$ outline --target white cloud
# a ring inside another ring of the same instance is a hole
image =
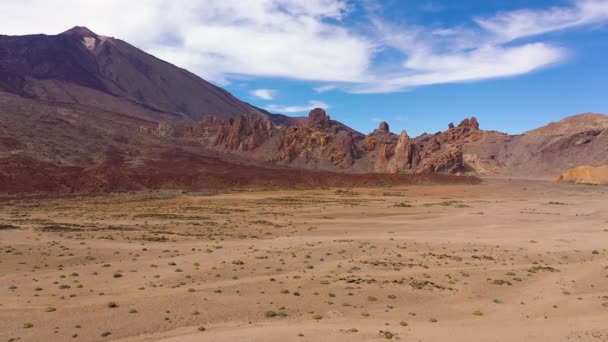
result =
[[[251,95],[263,100],[272,100],[276,97],[277,91],[272,89],[257,89],[252,91],[251,90]]]
[[[555,7],[543,10],[533,10],[525,9],[508,12],[502,12],[488,18],[476,18],[475,21],[483,28],[505,41],[510,41],[525,37],[533,36],[546,33],[558,31],[603,21],[608,19],[608,1],[604,0],[580,0],[574,2],[572,7]]]
[[[316,108],[322,108],[326,110],[331,107],[330,105],[322,101],[311,100],[307,105],[303,105],[289,106],[272,104],[265,107],[268,111],[275,113],[283,113],[281,114],[290,113],[297,113],[306,112]]]
[[[340,21],[351,11],[347,0],[257,0],[253,1],[231,0],[143,0],[126,2],[122,0],[23,0],[19,1],[0,1],[0,13],[11,13],[3,16],[0,22],[0,31],[4,34],[58,33],[77,25],[86,26],[98,33],[123,39],[149,52],[213,81],[225,83],[227,76],[233,74],[308,80],[354,82],[362,78],[372,57],[374,45],[365,37],[351,33]]]
[[[532,72],[563,61],[568,57],[568,49],[543,42],[515,43],[513,40],[600,22],[608,21],[608,0],[578,0],[569,7],[555,7],[543,10],[521,10],[510,12],[501,12],[490,18],[473,18],[478,28],[462,26],[443,28],[429,28],[417,26],[399,26],[385,21],[377,16],[373,18],[373,22],[384,45],[400,52],[403,56],[402,67],[379,68],[374,72],[367,72],[368,78],[363,82],[346,86],[353,93],[379,93],[401,91],[417,87],[438,84],[466,82],[516,76]]]
[[[208,80],[224,85],[236,77],[269,77],[326,82],[313,90],[318,93],[340,88],[347,91],[368,93],[401,91],[434,84],[465,82],[521,75],[561,62],[568,56],[568,50],[543,41],[542,34],[564,30],[608,21],[608,0],[571,0],[570,6],[500,12],[492,16],[471,18],[453,27],[397,25],[387,21],[382,14],[383,2],[371,0],[362,2],[369,15],[351,16],[358,7],[353,0],[222,0],[145,0],[126,2],[122,0],[34,0],[0,1],[0,13],[7,13],[0,22],[0,34],[58,33],[76,25],[87,26],[98,33],[123,39],[159,57],[189,70]],[[306,110],[311,106],[275,106],[282,112],[296,112]],[[270,100],[274,98],[269,92],[259,98]],[[535,41],[518,42],[519,38],[530,38]],[[391,58],[385,59],[385,52],[391,54]]]
[[[416,55],[407,60],[403,65],[413,73],[397,76],[393,76],[371,80],[363,85],[353,87],[351,91],[357,93],[379,93],[392,92],[418,86],[462,82],[466,82],[519,75],[530,72],[557,62],[563,59],[566,54],[562,49],[549,46],[542,43],[536,43],[515,47],[504,48],[493,46],[485,46],[472,51],[441,55],[431,54],[424,54]]]

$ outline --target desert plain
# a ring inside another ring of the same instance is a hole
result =
[[[486,179],[478,185],[413,185],[393,187],[215,193],[160,191],[60,197],[28,196],[3,196],[0,205],[0,341],[360,341],[383,340],[422,341],[608,341],[608,187],[565,184],[542,181]]]

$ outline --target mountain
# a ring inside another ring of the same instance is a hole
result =
[[[566,118],[562,120],[522,134],[514,136],[496,132],[485,131],[480,138],[463,146],[464,161],[474,170],[482,174],[497,174],[505,176],[553,178],[565,171],[583,165],[599,166],[608,164],[608,116],[594,113],[585,113]]]
[[[239,100],[226,91],[185,70],[172,65],[146,53],[121,40],[98,35],[83,27],[75,27],[59,35],[0,36],[0,90],[31,98],[66,103],[77,103],[129,114],[135,104],[147,110],[196,120],[207,114],[223,117],[232,117],[245,112],[259,112],[258,109]],[[154,113],[147,113],[150,117],[155,117]]]
[[[411,138],[406,132],[392,133],[385,121],[371,134],[363,134],[331,118],[322,108],[313,109],[307,117],[292,117],[271,113],[241,101],[226,91],[185,70],[158,59],[118,39],[99,35],[84,27],[76,27],[57,35],[0,36],[0,191],[94,191],[107,189],[176,188],[210,188],[259,186],[318,185],[393,184],[429,179],[424,176],[408,177],[403,175],[455,174],[551,177],[578,165],[606,165],[606,115],[590,114],[575,117],[517,136],[482,130],[475,118],[464,119],[459,125],[449,124],[445,131]],[[472,181],[465,177],[458,181]]]

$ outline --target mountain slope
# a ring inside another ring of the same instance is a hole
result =
[[[128,103],[134,103],[150,110],[172,114],[195,120],[200,119],[205,113],[227,118],[250,112],[259,112],[258,109],[239,100],[226,91],[211,84],[191,73],[154,57],[118,39],[98,35],[84,27],[76,27],[58,35],[0,36],[0,90],[28,97],[53,101],[79,103],[105,108],[105,98],[96,92],[112,95],[126,102],[122,111],[129,112]],[[93,96],[99,98],[97,102],[89,100]]]
[[[482,139],[464,146],[465,159],[476,169],[482,173],[499,174],[508,176],[553,178],[565,171],[583,165],[601,166],[608,163],[608,115],[585,113],[566,118],[520,135],[512,136],[495,132],[485,132]]]

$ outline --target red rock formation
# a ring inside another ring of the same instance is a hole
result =
[[[357,147],[352,132],[342,129],[341,126],[333,126],[329,117],[324,110],[317,108],[310,112],[307,126],[299,126],[287,128],[279,139],[278,144],[278,155],[273,159],[286,164],[295,163],[298,165],[313,165],[322,167],[325,165],[331,165],[343,169],[350,167],[358,157]]]
[[[477,120],[475,117],[471,117],[471,118],[464,119],[458,126],[458,127],[463,128],[468,128],[472,130],[479,130],[479,125]]]
[[[319,108],[314,108],[309,114],[309,127],[320,130],[327,129],[331,126],[330,118],[323,109]]]
[[[351,166],[354,162],[357,157],[358,159],[358,154],[352,132],[344,132],[337,136],[332,146],[329,157],[330,161],[335,165],[343,169]]]
[[[215,146],[220,146],[232,151],[250,151],[260,146],[265,141],[273,135],[274,131],[274,127],[269,118],[260,115],[256,113],[249,113],[240,116],[235,119],[224,120],[218,127],[214,143]]]
[[[394,157],[389,164],[387,171],[391,173],[397,173],[401,171],[415,169],[420,162],[420,155],[416,145],[412,141],[405,130],[400,133],[399,139],[395,147]]]
[[[378,129],[379,131],[387,133],[390,133],[389,124],[384,121],[382,121]]]
[[[196,125],[185,129],[183,137],[195,140],[206,146],[222,151],[299,168],[305,168],[352,172],[403,173],[437,172],[450,173],[461,172],[464,168],[462,147],[480,128],[475,118],[463,120],[458,126],[450,125],[447,131],[438,133],[432,136],[426,135],[413,139],[404,131],[399,135],[391,133],[387,123],[383,122],[371,134],[364,136],[336,122],[332,122],[324,110],[318,108],[311,111],[306,121],[299,125],[289,127],[275,126],[269,118],[255,113],[249,113],[233,119],[219,119],[215,116],[207,115]],[[167,137],[176,135],[175,130],[162,122],[156,129],[147,132],[159,137]]]
[[[453,145],[434,154],[429,154],[423,159],[423,163],[421,171],[425,173],[437,173],[437,172],[453,174],[462,171],[464,166],[462,147]]]
[[[242,152],[251,151],[261,146],[264,142],[275,134],[276,129],[268,117],[255,113],[249,113],[239,116],[235,119],[220,119],[212,115],[205,115],[201,121],[196,125],[185,130],[184,137],[194,139],[205,145],[231,152]]]

